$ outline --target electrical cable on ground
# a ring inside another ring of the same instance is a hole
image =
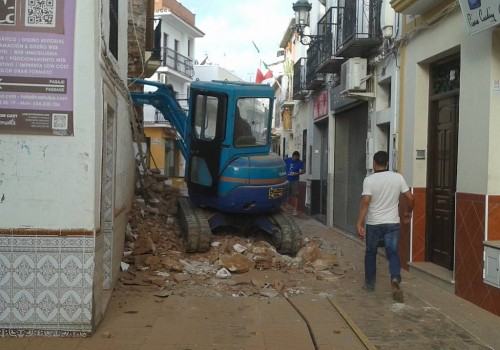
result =
[[[312,341],[314,346],[314,348],[315,350],[319,350],[319,347],[316,341],[316,339],[312,330],[312,328],[309,322],[305,316],[288,297],[285,293],[285,298],[290,304],[297,312],[299,314],[306,324]]]

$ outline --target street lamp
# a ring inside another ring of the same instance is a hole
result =
[[[312,5],[306,0],[298,0],[294,3],[292,7],[295,13],[295,21],[296,29],[300,37],[300,42],[304,45],[309,45],[318,40],[323,36],[317,35],[308,35],[304,34],[305,27],[309,26],[309,13],[312,7]]]

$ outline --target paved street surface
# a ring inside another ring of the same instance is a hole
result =
[[[158,293],[159,288],[151,284],[127,284],[121,278],[114,290],[106,315],[93,336],[85,338],[0,338],[0,349],[118,349],[241,350],[376,349],[500,349],[500,318],[434,286],[404,271],[402,287],[405,294],[405,304],[393,302],[386,260],[379,255],[377,289],[372,294],[363,290],[363,243],[301,214],[296,220],[309,240],[318,241],[323,251],[334,253],[339,263],[330,273],[315,273],[308,270],[253,270],[237,275],[226,281],[203,277],[202,282],[193,280],[178,281],[177,287]],[[263,285],[273,285],[277,295],[248,292],[261,281]]]

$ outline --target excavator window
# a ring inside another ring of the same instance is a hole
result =
[[[268,125],[270,125],[271,116],[269,107],[270,103],[270,99],[264,98],[240,98],[237,102],[234,124],[234,134],[233,132],[234,144],[237,147],[241,147],[261,145],[266,145],[268,142]]]
[[[208,141],[212,140],[216,137],[217,125],[217,118],[219,98],[214,96],[200,95],[196,95],[196,102],[194,120],[194,129],[197,139]]]

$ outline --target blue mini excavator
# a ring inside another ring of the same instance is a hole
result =
[[[185,179],[189,196],[178,199],[179,217],[187,252],[204,252],[210,249],[212,230],[222,227],[257,228],[270,234],[274,245],[280,253],[294,255],[300,249],[302,238],[301,231],[294,221],[279,208],[287,197],[287,182],[284,161],[277,154],[270,152],[274,91],[269,85],[225,81],[191,82],[188,114],[182,109],[175,97],[172,88],[164,84],[150,81],[133,79],[134,84],[150,85],[151,92],[131,92],[134,104],[154,106],[176,130],[178,135],[176,142],[186,161]]]

